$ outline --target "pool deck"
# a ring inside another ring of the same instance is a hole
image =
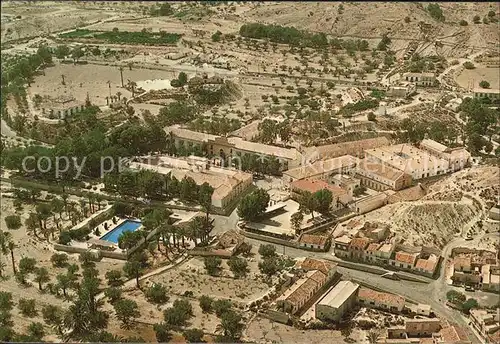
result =
[[[112,219],[103,222],[95,228],[99,228],[100,234],[99,236],[95,235],[93,231],[89,234],[90,238],[87,242],[72,242],[72,245],[75,246],[89,249],[92,244],[96,242],[96,240],[101,240],[105,241],[113,246],[115,252],[119,252],[123,251],[118,247],[118,244],[113,243],[113,242],[101,239],[103,236],[112,231],[117,227],[124,223],[124,222],[128,220],[133,221],[140,221],[140,219],[134,218],[119,218],[115,225]],[[108,226],[108,230],[104,231],[104,226],[105,222]],[[141,227],[137,228],[140,229]]]

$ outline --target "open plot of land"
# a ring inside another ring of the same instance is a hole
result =
[[[258,299],[264,295],[269,291],[269,286],[254,276],[258,270],[256,261],[249,261],[249,267],[250,273],[246,278],[236,279],[229,277],[231,273],[228,268],[226,261],[223,261],[222,268],[222,275],[226,277],[215,277],[207,274],[204,267],[203,259],[198,258],[194,258],[189,261],[180,265],[176,268],[159,275],[150,278],[149,281],[156,283],[161,283],[167,287],[169,294],[178,295],[182,295],[187,290],[193,291],[194,297],[205,295],[218,299],[230,299],[236,301],[247,303]]]
[[[500,88],[500,76],[497,68],[490,68],[479,65],[476,64],[476,68],[472,69],[463,69],[461,73],[456,77],[456,82],[462,87],[467,88],[470,82],[474,82],[473,83],[472,87],[479,88],[479,83],[484,80],[490,83],[490,87],[496,89]]]
[[[340,332],[341,331],[325,330],[299,330],[293,327],[279,323],[275,323],[270,320],[269,319],[257,316],[247,325],[246,335],[249,340],[259,343],[267,343],[271,342],[284,343],[301,343],[322,344],[326,342],[335,343],[346,343]]]
[[[117,92],[121,92],[123,96],[130,98],[131,92],[121,87],[120,72],[117,67],[96,65],[73,65],[59,64],[54,67],[46,69],[45,74],[38,77],[29,89],[31,95],[38,94],[41,96],[47,96],[56,97],[66,95],[71,95],[80,101],[85,101],[88,92],[91,102],[97,105],[106,105],[105,97],[111,95],[115,96]],[[133,68],[131,71],[127,67],[123,72],[124,84],[128,80],[136,82],[154,79],[171,79],[173,75],[169,72],[156,70],[140,69]],[[62,80],[61,75],[65,75],[65,81],[66,85],[62,85]],[[111,89],[109,86],[107,81],[110,81]]]

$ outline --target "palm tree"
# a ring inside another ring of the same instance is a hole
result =
[[[35,272],[36,275],[34,280],[36,281],[34,282],[38,282],[40,292],[42,289],[42,284],[47,282],[50,280],[49,275],[49,274],[46,268],[42,267],[40,268],[38,268]]]
[[[12,265],[13,269],[13,273],[16,274],[15,260],[14,257],[14,250],[17,246],[15,244],[12,240],[12,238],[10,238],[10,239],[8,242],[8,248],[10,252]],[[10,234],[9,232],[8,234]]]
[[[65,85],[65,75],[63,74],[61,75],[62,81],[62,85]]]
[[[5,270],[6,266],[6,265],[1,259],[0,262],[0,279],[4,278],[3,277],[3,271]]]
[[[124,87],[123,76],[123,71],[124,69],[121,65],[119,68],[121,80],[121,86]]]
[[[34,236],[38,238],[38,234],[36,230],[37,226],[39,223],[38,216],[36,213],[32,212],[28,215],[30,216],[25,220],[25,226],[27,227],[28,231],[29,232],[33,232]]]
[[[62,197],[63,205],[64,205],[64,209],[66,213],[67,216],[68,214],[68,198],[69,198],[68,194],[64,193],[63,193],[61,197]]]
[[[95,201],[97,205],[99,211],[100,209],[101,211],[101,202],[103,201],[103,197],[101,195],[97,194],[96,196],[95,194]]]
[[[0,256],[8,254],[9,251],[7,250],[9,249],[8,244],[10,240],[11,234],[7,232],[0,231]],[[3,262],[2,264],[5,268],[5,264]]]
[[[80,208],[82,212],[85,216],[87,215],[86,208],[87,201],[84,199],[80,199],[79,202]],[[89,204],[90,206],[90,203]]]
[[[69,276],[68,276],[64,274],[60,274],[56,276],[57,282],[58,287],[63,290],[63,294],[66,298],[67,295],[66,290],[70,287],[71,283]]]
[[[367,334],[368,340],[370,344],[376,344],[380,336],[380,332],[379,331],[375,329],[376,330],[370,330]]]
[[[119,101],[122,94],[122,93],[118,91],[116,94],[118,98],[118,102]]]

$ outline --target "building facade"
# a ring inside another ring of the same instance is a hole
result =
[[[343,315],[350,311],[353,308],[357,301],[357,294],[359,287],[359,285],[350,281],[341,281],[329,290],[320,300],[315,306],[315,315],[319,320],[338,322],[342,319]]]

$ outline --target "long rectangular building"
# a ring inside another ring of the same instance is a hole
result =
[[[355,304],[357,300],[357,294],[359,287],[359,285],[350,281],[340,281],[337,285],[330,289],[315,306],[315,315],[317,319],[339,322],[344,314],[348,312]]]
[[[238,137],[226,137],[197,132],[181,128],[178,124],[164,128],[165,132],[174,139],[176,147],[184,146],[187,150],[197,148],[204,150],[209,154],[213,156],[218,156],[224,159],[230,159],[237,164],[237,159],[249,154],[257,155],[264,161],[272,157],[276,158],[279,162],[282,171],[301,165],[302,161],[302,154],[294,148],[286,148],[248,141]]]
[[[450,165],[448,160],[432,155],[425,151],[407,144],[400,144],[396,145],[386,146],[365,151],[365,159],[370,162],[385,164],[390,166],[396,169],[411,175],[413,179],[420,179],[434,176],[450,172]]]

